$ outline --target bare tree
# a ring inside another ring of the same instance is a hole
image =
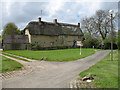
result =
[[[110,26],[111,28],[111,22],[110,24],[111,19],[109,14],[108,11],[98,10],[95,15],[96,28],[96,32],[97,30],[98,32],[101,36],[102,40],[102,44],[104,45],[104,41],[109,34],[110,34],[110,29],[111,31]],[[116,13],[115,16],[113,18],[113,23],[114,21],[113,25],[113,29],[115,29],[116,22],[115,24],[117,16],[117,15]]]
[[[89,35],[92,35],[94,32],[94,22],[95,24],[94,19],[93,17],[87,18],[88,17],[84,18],[83,17],[82,23],[82,27],[81,27],[84,33],[89,33]]]
[[[92,36],[97,35],[97,36],[101,36],[102,40],[102,45],[104,45],[104,41],[106,38],[110,33],[111,28],[110,30],[111,25],[110,21],[111,19],[108,11],[100,10],[96,11],[96,14],[93,16],[88,18],[84,18],[82,21],[82,28],[86,34],[86,31],[88,33]],[[113,18],[113,28],[115,29],[116,22],[117,18],[117,12]]]
[[[108,25],[109,17],[108,19],[106,13],[102,10],[98,10],[96,13],[94,19],[95,17],[95,23],[96,21],[95,28],[97,32],[98,30],[98,32],[101,36],[102,40],[102,44],[104,44],[104,41],[106,37],[108,32],[109,32],[109,23]]]

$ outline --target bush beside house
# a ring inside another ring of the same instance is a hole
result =
[[[120,49],[120,29],[118,32],[117,44],[119,51]]]

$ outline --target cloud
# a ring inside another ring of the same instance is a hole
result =
[[[0,30],[0,35],[2,35],[3,30]]]
[[[52,22],[54,18],[58,19],[58,22],[66,23],[77,24],[77,22],[81,22],[79,21],[84,17],[94,15],[96,10],[101,9],[108,9],[112,8],[116,9],[116,4],[111,3],[107,2],[108,3],[100,2],[102,0],[97,0],[97,2],[94,1],[92,2],[84,0],[81,1],[77,0],[73,1],[73,0],[70,1],[66,0],[59,0],[55,1],[51,0],[47,0],[46,2],[29,2],[28,0],[22,1],[24,0],[19,0],[23,2],[18,2],[18,0],[4,0],[4,2],[2,2],[2,26],[0,26],[0,30],[3,30],[3,27],[9,22],[14,22],[20,29],[24,29],[27,24],[31,21],[34,20],[35,22],[40,15],[41,17],[41,9],[42,11],[42,20]]]
[[[100,8],[104,10],[108,10],[112,9],[117,12],[118,10],[118,2],[102,2]]]
[[[64,4],[63,0],[59,0],[55,1],[50,1],[47,6],[46,9],[46,10],[50,10],[48,11],[49,13],[49,17],[48,15],[49,18],[53,16],[57,11],[59,11]]]

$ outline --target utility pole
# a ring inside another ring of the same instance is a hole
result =
[[[114,11],[112,10],[109,11],[109,12],[111,16],[111,61],[113,61],[113,28],[112,19]]]
[[[112,19],[112,13],[111,15],[111,61],[113,61],[113,31],[112,28],[113,30]]]

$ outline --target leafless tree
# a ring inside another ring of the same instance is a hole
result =
[[[108,11],[101,10],[97,10],[99,11],[96,11],[95,15],[91,17],[87,18],[84,18],[82,21],[82,28],[84,31],[85,34],[87,32],[88,33],[92,36],[99,34],[98,35],[99,37],[100,35],[102,39],[102,43],[104,46],[104,41],[106,38],[110,33],[111,28],[110,30],[111,25],[110,20],[111,22],[111,18]],[[113,17],[113,29],[115,29],[116,22],[117,18],[117,12]]]

